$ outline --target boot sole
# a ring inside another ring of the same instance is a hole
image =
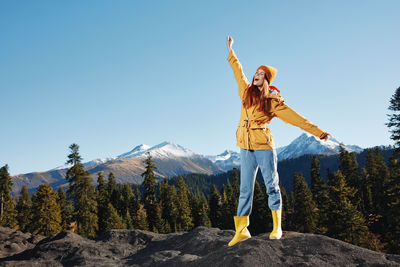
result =
[[[232,245],[227,244],[229,245],[227,246],[233,246],[239,243],[251,238],[251,237],[252,236],[248,237],[239,241]]]

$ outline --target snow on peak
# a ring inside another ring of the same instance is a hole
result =
[[[130,151],[122,154],[116,157],[119,158],[130,158],[138,156],[146,152],[151,146],[145,144],[141,144],[137,146]]]
[[[190,157],[196,155],[195,153],[190,150],[172,142],[165,141],[161,143],[152,147],[144,144],[138,146],[129,152],[120,155],[118,158],[131,158],[139,156],[144,156],[148,151],[152,157],[162,158],[165,157]]]
[[[278,156],[278,160],[284,160],[282,159],[293,158],[298,157],[305,154],[313,154],[326,153],[335,154],[339,153],[341,144],[347,151],[352,152],[359,152],[363,150],[363,149],[357,146],[347,146],[333,138],[331,138],[326,141],[320,139],[308,133],[303,133],[297,138],[291,142],[288,146],[277,148]]]
[[[224,170],[230,170],[235,167],[238,168],[240,165],[240,154],[237,152],[230,150],[226,150],[220,154],[215,156],[214,155],[210,155],[204,156],[208,159]]]
[[[63,169],[70,168],[74,165],[70,164],[64,164],[66,165],[62,165],[55,168],[48,170],[51,171],[59,170]]]
[[[210,155],[204,156],[213,162],[227,160],[231,158],[232,156],[235,157],[238,153],[234,151],[230,150],[226,150],[221,153],[222,154],[216,155]]]
[[[166,141],[152,147],[147,151],[149,151],[151,156],[156,157],[191,157],[196,155],[195,153],[190,150],[172,142],[168,142]]]
[[[105,163],[112,160],[116,159],[116,157],[109,157],[105,158],[102,158],[96,159],[82,164],[85,166],[88,167],[94,166]]]

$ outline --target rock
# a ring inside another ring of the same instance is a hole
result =
[[[361,266],[400,266],[400,255],[392,255],[380,253],[365,249],[334,239],[325,236],[292,232],[285,232],[281,240],[268,240],[268,233],[256,236],[230,247],[226,246],[234,235],[234,230],[221,230],[217,228],[198,227],[189,232],[182,232],[167,234],[159,234],[141,230],[111,230],[94,240],[84,238],[71,232],[63,232],[51,237],[43,238],[33,247],[27,247],[24,251],[4,256],[0,260],[0,266],[205,266],[209,267],[214,266]],[[32,236],[27,236],[23,233],[13,233],[13,239],[4,235],[0,230],[0,241],[4,245],[6,240],[9,247],[14,246],[16,251],[21,248],[22,241],[32,240]],[[1,253],[5,249],[3,245]],[[13,240],[20,240],[19,243]]]
[[[40,235],[34,236],[29,233],[24,233],[20,231],[9,228],[4,227],[0,227],[0,258],[9,256],[23,251],[27,249],[33,248],[38,242],[44,238],[44,237]]]

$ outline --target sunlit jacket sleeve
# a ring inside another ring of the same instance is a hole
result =
[[[248,86],[250,85],[246,77],[243,72],[242,66],[239,61],[234,51],[232,50],[231,50],[228,56],[228,60],[233,70],[235,78],[237,82],[239,89],[238,93],[240,97],[243,101],[243,95]]]
[[[272,109],[275,116],[285,122],[298,127],[311,134],[321,139],[323,139],[328,133],[324,131],[317,126],[312,123],[294,110],[288,106],[282,98],[278,98],[271,102],[272,106],[273,105]]]

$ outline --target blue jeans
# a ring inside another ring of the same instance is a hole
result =
[[[249,150],[240,148],[241,163],[240,186],[240,194],[237,212],[237,216],[248,216],[251,214],[255,181],[258,169],[260,167],[268,196],[268,205],[271,210],[279,210],[282,206],[281,195],[279,185],[279,178],[277,170],[277,159],[276,150]]]

